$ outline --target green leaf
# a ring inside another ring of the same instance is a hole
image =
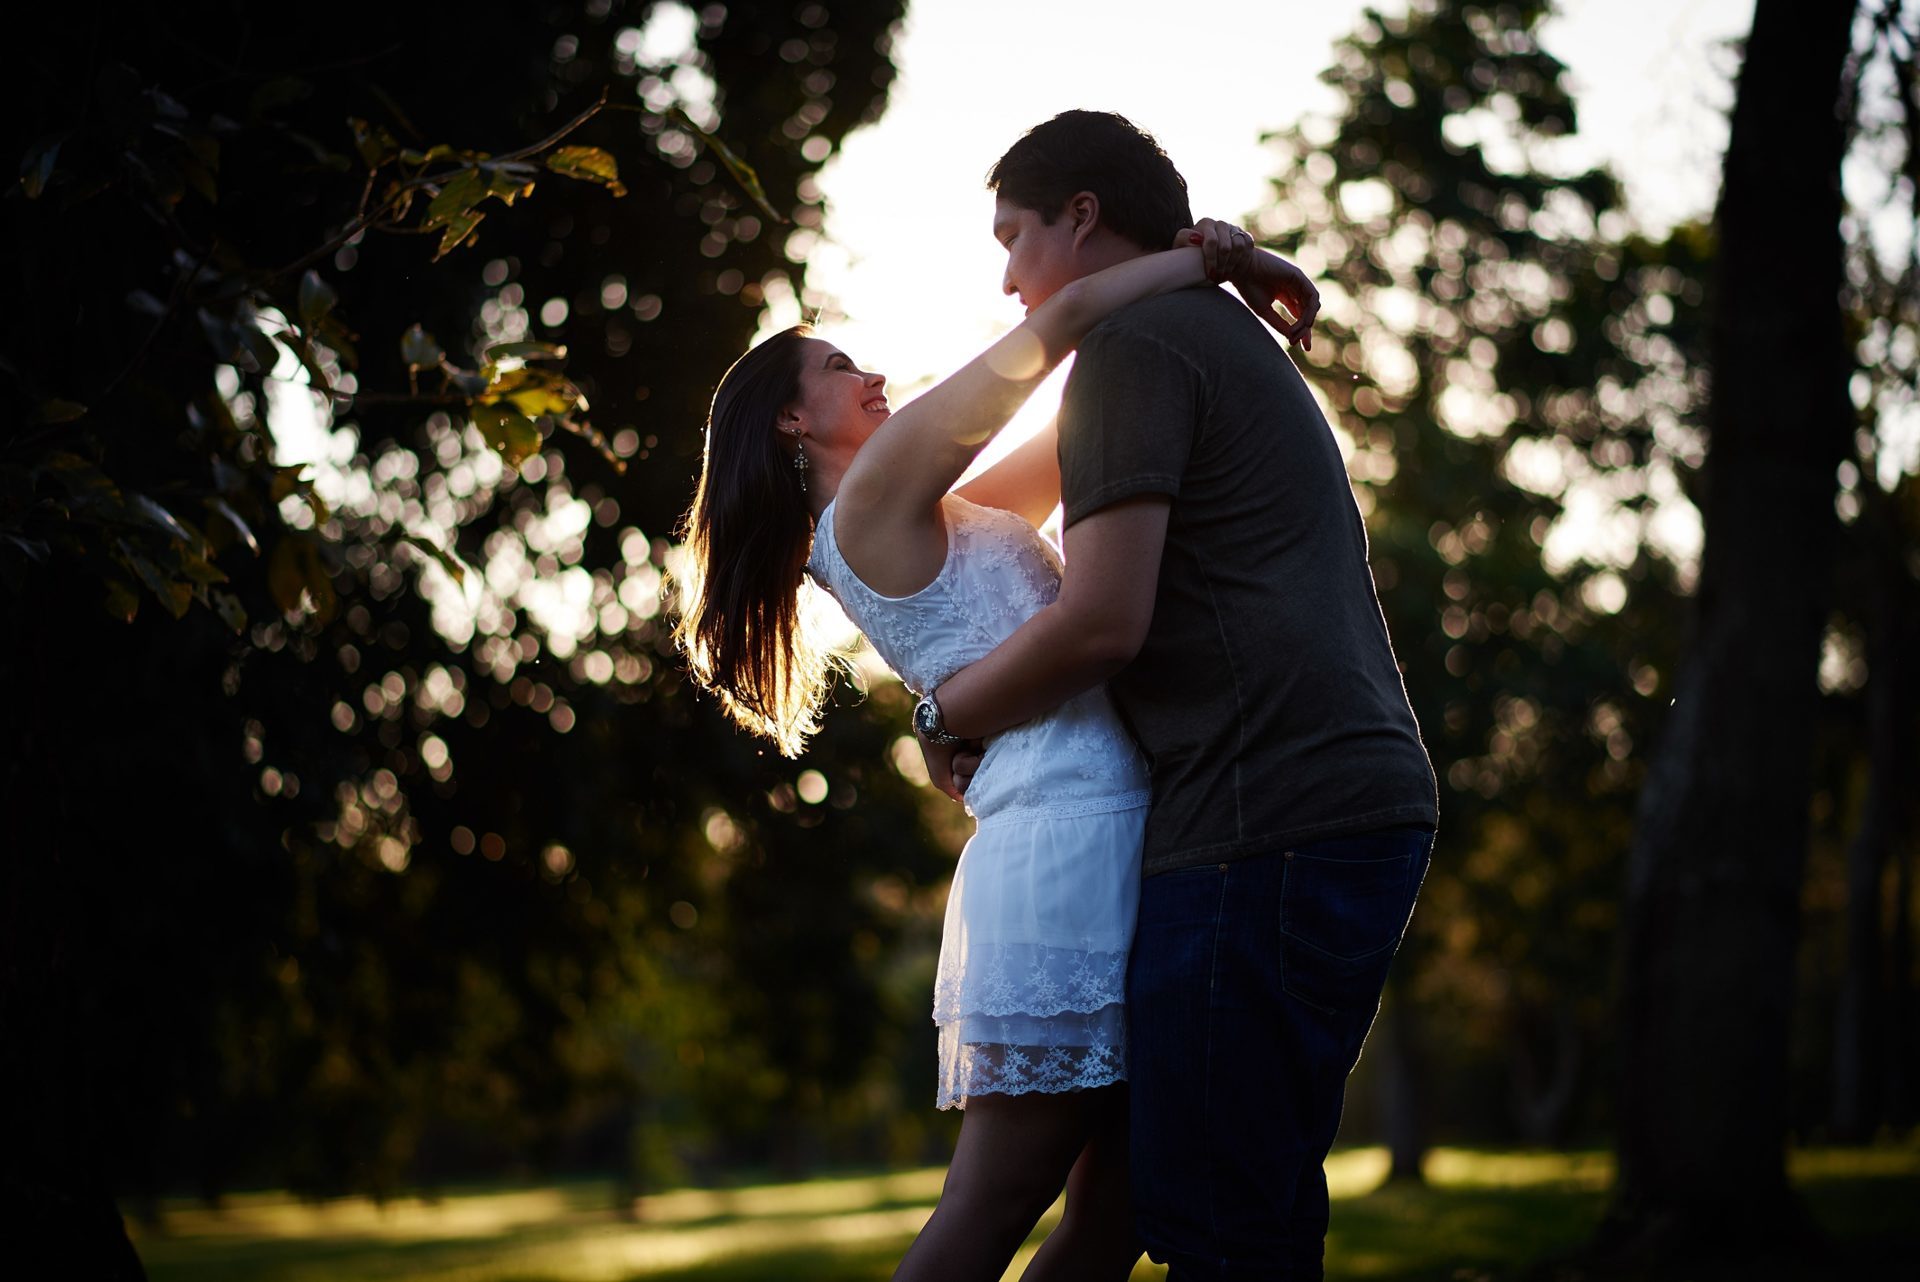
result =
[[[429,204],[428,213],[421,225],[422,230],[452,224],[465,215],[488,194],[487,178],[476,169],[470,168],[462,171],[445,183]]]
[[[183,551],[180,558],[181,567],[187,579],[204,587],[229,581],[229,576],[217,566],[203,557],[191,551]]]
[[[149,559],[131,550],[125,542],[121,542],[122,556],[116,558],[133,569],[138,577],[176,619],[183,617],[192,602],[193,589],[190,583],[175,581]]]
[[[37,563],[46,561],[50,554],[50,547],[45,541],[28,538],[10,533],[0,533],[0,538],[4,538],[9,543],[19,549],[20,553],[28,559]]]
[[[211,512],[222,518],[237,532],[241,539],[255,556],[259,555],[260,549],[257,539],[246,522],[225,499],[216,496],[203,499],[204,506]]]
[[[325,393],[331,389],[326,372],[317,359],[312,341],[304,335],[289,335],[288,340],[291,348],[309,375],[309,382],[314,391]]]
[[[486,215],[476,212],[467,212],[456,217],[448,225],[442,240],[434,255],[435,261],[443,257],[469,237]]]
[[[444,358],[445,353],[432,335],[416,322],[404,334],[401,341],[401,352],[402,358],[411,371],[437,367]]]
[[[298,308],[303,324],[308,327],[313,327],[332,312],[338,300],[338,294],[331,285],[314,270],[309,269],[302,278],[299,291]]]
[[[41,402],[38,408],[38,416],[40,423],[55,424],[70,422],[80,418],[86,414],[88,407],[77,402],[56,398],[50,398]]]
[[[236,326],[243,354],[256,366],[259,373],[269,376],[279,361],[279,349],[271,336],[254,324],[242,323]]]
[[[489,445],[500,453],[507,466],[516,468],[540,448],[541,437],[537,426],[517,410],[501,402],[483,402],[474,406],[471,411],[473,422]]]
[[[768,200],[757,172],[716,136],[697,125],[681,108],[675,107],[670,114],[680,126],[695,134],[719,159],[749,197],[770,219],[779,224],[788,224],[789,220],[775,209]]]
[[[117,503],[120,496],[118,488],[111,479],[101,472],[88,460],[66,451],[52,451],[33,467],[33,474],[53,473],[70,494],[78,498],[86,498]]]
[[[145,495],[132,494],[128,496],[129,506],[152,525],[184,543],[192,544],[197,542],[185,527],[166,508]]]
[[[558,149],[547,156],[545,162],[548,168],[565,176],[603,184],[616,197],[625,195],[626,190],[619,180],[617,162],[610,153],[601,148],[588,146],[566,146]]]

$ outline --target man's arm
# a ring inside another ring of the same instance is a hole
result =
[[[1064,534],[1067,570],[1057,599],[1030,618],[993,652],[948,679],[935,694],[949,733],[976,740],[1031,719],[1118,673],[1141,650],[1151,621],[1171,502],[1159,494],[1140,494],[1101,508],[1069,526]]]

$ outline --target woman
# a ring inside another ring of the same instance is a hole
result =
[[[1199,285],[1248,261],[1250,236],[1205,220],[1172,250],[1129,260],[1066,285],[966,367],[897,412],[886,403],[884,376],[866,372],[803,326],[778,334],[740,358],[724,377],[713,401],[703,473],[685,528],[694,569],[683,586],[679,637],[695,675],[739,721],[794,755],[815,728],[830,662],[800,624],[803,574],[830,592],[909,688],[923,692],[987,653],[1058,592],[1061,564],[1036,531],[1059,500],[1056,443],[1052,428],[955,493],[948,492],[971,461],[1062,357],[1113,310],[1161,292]],[[995,1279],[1065,1183],[1068,1209],[1026,1277],[1125,1278],[1139,1252],[1130,1227],[1126,1173],[1124,977],[1137,897],[1148,782],[1143,763],[1100,689],[992,739],[965,796],[978,828],[955,868],[933,1001],[939,1036],[939,1106],[967,1109],[941,1200],[896,1277]]]

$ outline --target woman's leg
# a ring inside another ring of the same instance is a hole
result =
[[[1022,1282],[1124,1282],[1143,1249],[1133,1229],[1128,1168],[1128,1103],[1124,1084],[1089,1093],[1091,1134],[1067,1181],[1065,1214],[1022,1276]]]
[[[968,1099],[960,1136],[936,1209],[894,1273],[894,1282],[997,1282],[1023,1241],[1058,1194],[1087,1143],[1094,1111],[1089,1096],[1109,1094],[1104,1091],[1057,1094],[981,1095]]]

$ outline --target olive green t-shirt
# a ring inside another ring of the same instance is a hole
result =
[[[1147,875],[1258,853],[1293,843],[1405,824],[1435,825],[1437,801],[1434,779],[1390,644],[1367,560],[1367,537],[1334,436],[1301,376],[1262,322],[1220,289],[1187,289],[1122,308],[1083,340],[1065,391],[1059,425],[1064,520],[1067,525],[1119,500],[1145,494],[1166,495],[1172,502],[1152,621],[1142,651],[1110,683],[1111,696],[1151,763],[1153,803],[1147,823],[1144,864]]]

